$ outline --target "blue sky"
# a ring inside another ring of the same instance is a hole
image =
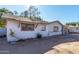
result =
[[[42,16],[43,19],[47,21],[53,21],[58,20],[62,22],[64,24],[67,22],[78,22],[79,20],[79,6],[77,5],[38,5],[36,6],[41,13],[40,16]],[[16,10],[20,13],[25,10],[27,10],[28,6],[26,5],[27,6],[23,5],[0,5],[0,8],[4,8],[4,7],[12,11],[15,11]]]

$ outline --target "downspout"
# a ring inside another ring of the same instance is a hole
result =
[[[62,24],[62,31],[61,29],[62,32],[62,36],[64,33],[64,26]]]

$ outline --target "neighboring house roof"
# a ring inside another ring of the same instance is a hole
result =
[[[78,26],[66,25],[63,27],[66,29],[72,29],[79,28]]]
[[[79,26],[68,26],[68,28],[78,28]]]
[[[15,15],[3,14],[1,17],[1,18],[6,19],[11,19],[16,20],[21,22],[25,22],[26,24],[26,22],[33,23],[40,23],[47,24],[49,22],[43,21],[33,21],[30,19],[25,17],[15,16]]]
[[[46,22],[48,21],[32,21],[31,19],[24,17],[17,16],[8,14],[3,14],[2,13],[1,18],[6,19],[10,19],[15,20],[26,23],[34,23],[35,25],[35,23],[48,24],[55,23],[59,23],[60,25],[64,25],[61,23],[60,22],[60,21]]]
[[[63,26],[64,26],[60,21],[56,20],[57,21],[49,22],[49,24],[55,23],[58,23]]]

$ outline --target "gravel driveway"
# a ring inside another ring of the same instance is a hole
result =
[[[31,39],[19,42],[18,42],[14,45],[9,44],[6,40],[6,38],[0,38],[0,53],[3,54],[5,53],[10,54],[51,54],[58,53],[56,54],[61,53],[79,53],[79,34],[73,34],[75,35],[71,35],[57,36],[50,37],[39,39]]]

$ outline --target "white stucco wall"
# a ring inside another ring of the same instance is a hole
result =
[[[47,29],[49,37],[50,36],[54,35],[58,35],[62,34],[62,26],[58,23],[52,23],[48,25],[47,25],[46,29]],[[58,26],[59,28],[59,32],[53,32],[53,30],[54,26]]]
[[[11,36],[10,33],[10,29],[15,32],[20,31],[19,30],[17,27],[18,23],[14,21],[10,20],[7,20],[7,40],[10,41],[17,41],[17,39]],[[19,33],[20,32],[18,32],[18,33]]]
[[[79,27],[78,29],[75,27],[70,27],[69,30],[71,32],[75,32],[79,33]]]
[[[36,35],[38,33],[42,34],[43,37],[47,36],[47,32],[46,31],[41,31],[42,30],[42,27],[43,25],[39,24],[35,29],[34,31],[21,31],[21,27],[18,27],[19,24],[19,22],[16,21],[12,21],[12,20],[7,20],[7,39],[8,41],[17,41],[18,39],[36,38]],[[13,37],[11,37],[11,35],[10,35],[10,28],[13,32],[15,32],[15,36],[16,36],[16,38]],[[17,38],[17,39],[16,39]]]
[[[7,21],[7,40],[10,41],[16,41],[20,39],[34,38],[36,38],[36,34],[38,33],[42,34],[43,37],[55,35],[58,35],[62,33],[61,31],[61,27],[62,28],[60,24],[56,23],[50,24],[46,26],[46,31],[40,31],[42,30],[42,26],[44,25],[40,24],[36,27],[34,31],[21,31],[21,27],[18,27],[19,23],[18,21],[8,20]],[[53,27],[54,25],[59,26],[59,32],[53,32]],[[10,36],[10,28],[14,33],[15,31],[15,34],[16,38]]]

